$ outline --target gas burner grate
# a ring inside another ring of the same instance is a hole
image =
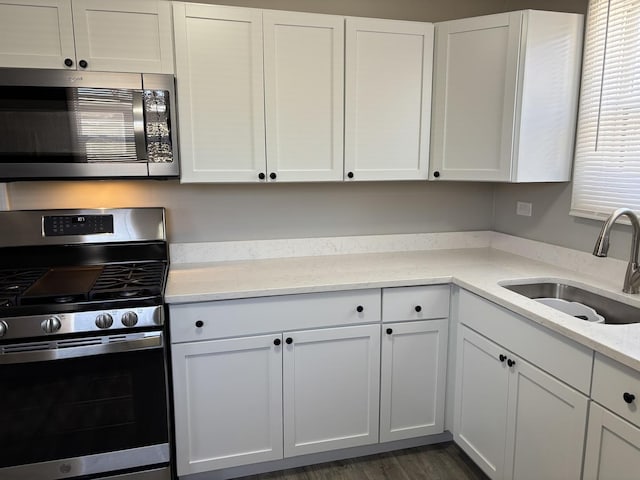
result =
[[[48,270],[45,268],[29,268],[27,269],[0,269],[0,307],[8,307],[16,305],[20,296],[44,274]]]
[[[94,285],[89,295],[91,300],[120,299],[137,298],[158,295],[162,293],[163,282],[165,270],[165,264],[161,262],[155,262],[151,263],[142,263],[110,264],[105,266],[100,276]]]

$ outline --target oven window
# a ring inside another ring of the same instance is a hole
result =
[[[2,394],[2,407],[0,411],[0,468],[5,467],[94,454],[164,443],[168,442],[165,366],[162,349],[140,351],[25,364],[0,366],[0,390]]]
[[[49,87],[13,87],[8,86],[0,88],[0,163],[19,163],[26,158],[29,162],[48,163],[77,163],[137,161],[133,114],[133,91],[125,89],[73,88]]]

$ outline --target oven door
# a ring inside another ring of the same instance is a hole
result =
[[[0,413],[0,477],[4,480],[39,480],[101,474],[111,472],[118,475],[140,469],[152,470],[169,464],[167,392],[166,366],[162,332],[147,332],[124,336],[100,337],[0,346],[0,390],[2,394]]]

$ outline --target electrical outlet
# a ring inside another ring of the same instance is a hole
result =
[[[517,203],[516,210],[516,214],[522,216],[528,216],[528,217],[532,216],[532,203],[528,202],[522,202],[518,201]]]

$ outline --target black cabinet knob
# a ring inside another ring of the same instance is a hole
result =
[[[78,65],[82,68],[87,68],[88,64],[86,60],[80,60],[78,63]]]
[[[356,310],[359,314],[360,313],[364,311],[364,307],[362,305],[358,305],[356,308]]]
[[[629,404],[633,403],[636,397],[634,396],[636,395],[626,392],[623,394],[623,398],[626,403]]]
[[[203,327],[204,323],[203,321],[199,320],[195,322],[195,326],[198,328],[199,328]]]
[[[289,338],[286,338],[285,343],[289,345],[293,343],[293,339],[291,337],[287,337]]]
[[[505,361],[507,357],[503,354],[500,354],[499,357],[500,362],[504,362]]]
[[[66,58],[64,61],[64,65],[68,67],[72,67],[73,65],[73,60],[70,58]]]
[[[275,180],[277,178],[277,174],[275,172],[271,172],[269,176],[271,178],[269,179]]]
[[[420,312],[422,311],[422,307],[420,305],[416,305],[418,306],[415,306],[415,311],[419,313]]]
[[[515,360],[509,359],[508,358],[507,363],[509,367],[513,367],[515,364],[516,363]]]
[[[273,343],[275,346],[279,346],[281,344],[281,340],[278,338],[276,338],[273,342]]]
[[[439,178],[440,176],[440,172],[438,171],[434,171],[434,174],[433,174],[435,178]]]
[[[394,332],[393,331],[392,328],[387,328],[386,331],[387,334],[390,335]]]
[[[265,173],[261,172],[258,174],[258,178],[261,180],[264,180],[266,177]]]
[[[351,179],[354,178],[354,173],[352,172],[348,172],[347,175],[347,177]]]

